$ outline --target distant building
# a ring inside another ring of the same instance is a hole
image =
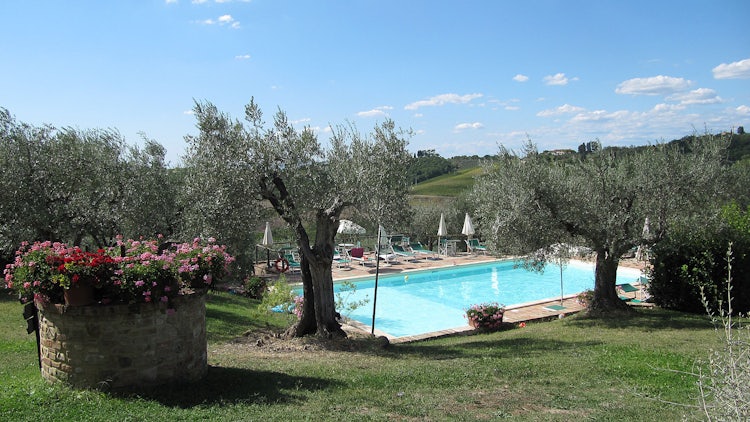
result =
[[[547,150],[542,153],[547,154],[555,156],[562,156],[571,154],[575,154],[575,151],[571,149],[557,149],[553,150]]]

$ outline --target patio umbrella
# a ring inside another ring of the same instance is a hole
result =
[[[382,225],[379,225],[379,243],[382,247],[382,245],[386,245],[389,243],[389,239],[387,233],[386,235],[386,231]]]
[[[470,239],[475,232],[471,219],[468,213],[466,213],[462,231],[461,233],[465,235]]]
[[[648,239],[650,236],[650,226],[649,219],[650,218],[646,217],[644,223],[644,225],[642,231],[642,239]],[[636,252],[635,257],[637,260],[641,260],[644,256],[644,250],[643,252],[644,247],[642,243],[641,245],[639,245]]]
[[[343,219],[340,221],[337,233],[346,234],[365,234],[366,230],[359,225],[349,220]]]
[[[267,253],[267,266],[271,267],[270,266],[270,249],[273,245],[274,241],[273,240],[272,231],[269,222],[266,222],[266,225],[262,241],[262,245],[266,247]]]
[[[437,233],[438,237],[438,250],[440,250],[441,246],[440,241],[442,236],[447,236],[447,231],[445,223],[444,215],[445,214],[441,213],[438,231]],[[444,251],[444,254],[447,255],[447,246]]]

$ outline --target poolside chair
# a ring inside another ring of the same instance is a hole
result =
[[[419,258],[417,254],[413,252],[405,250],[403,246],[399,245],[391,244],[391,252],[401,257],[402,257],[408,261],[412,261],[415,262],[419,260]]]
[[[448,256],[448,244],[447,240],[448,239],[443,238],[439,239],[438,248],[438,255]]]
[[[342,268],[350,268],[350,264],[351,260],[346,257],[341,255],[341,253],[337,250],[335,250],[333,256],[333,263],[337,265],[337,268],[341,269]]]
[[[421,243],[422,242],[411,242],[410,245],[410,250],[414,253],[422,255],[426,255],[433,258],[435,257],[435,252],[431,250],[424,247]]]
[[[628,283],[623,283],[615,286],[618,292],[618,297],[622,300],[629,302],[638,303],[642,301],[638,299],[638,292],[640,292],[640,289]],[[633,297],[626,295],[633,292]]]
[[[349,256],[350,260],[358,262],[364,266],[371,262],[368,258],[364,256],[364,248],[360,247],[354,247],[349,252]]]
[[[481,245],[478,239],[474,238],[472,238],[465,240],[465,241],[467,245],[467,251],[471,253],[477,253],[482,252],[480,253],[486,254],[487,250],[485,246]]]
[[[301,264],[298,257],[295,252],[290,252],[292,253],[288,253],[284,254],[284,259],[288,262],[289,266],[289,271],[294,272],[301,272]]]
[[[378,258],[383,260],[387,264],[391,264],[399,261],[399,255],[393,251],[393,247],[390,243],[388,244],[382,245],[378,254]]]

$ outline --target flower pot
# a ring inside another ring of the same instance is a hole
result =
[[[88,283],[78,283],[63,291],[64,294],[65,304],[69,306],[84,306],[89,305],[95,302],[94,297],[94,287]]]

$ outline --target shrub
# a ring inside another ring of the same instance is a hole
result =
[[[293,291],[286,281],[285,277],[282,274],[277,280],[267,287],[264,293],[260,304],[260,308],[267,311],[280,306],[286,311],[290,312],[294,305],[294,295]]]
[[[265,292],[267,288],[267,284],[266,280],[260,277],[254,276],[250,276],[245,279],[243,286],[246,295],[251,298],[256,299],[262,299]]]
[[[712,309],[718,309],[719,303],[727,295],[727,285],[720,280],[727,280],[728,274],[724,258],[727,243],[733,243],[735,254],[734,266],[735,273],[733,289],[734,311],[744,313],[750,311],[750,236],[724,223],[724,226],[686,227],[673,229],[669,235],[653,247],[651,260],[652,270],[649,291],[655,303],[661,307],[696,313],[703,313],[705,309],[701,299],[701,290]]]
[[[505,307],[497,303],[482,303],[484,304],[473,305],[468,309],[466,311],[466,317],[470,324],[476,328],[487,328],[492,329],[501,327],[503,318],[504,317]]]
[[[750,383],[750,327],[739,320],[733,318],[732,249],[731,244],[726,256],[727,277],[726,282],[726,310],[721,309],[715,315],[704,296],[705,308],[711,318],[724,346],[722,350],[712,351],[707,364],[708,373],[698,373],[699,402],[708,420],[735,421],[743,421],[750,420],[750,391],[747,387]]]

